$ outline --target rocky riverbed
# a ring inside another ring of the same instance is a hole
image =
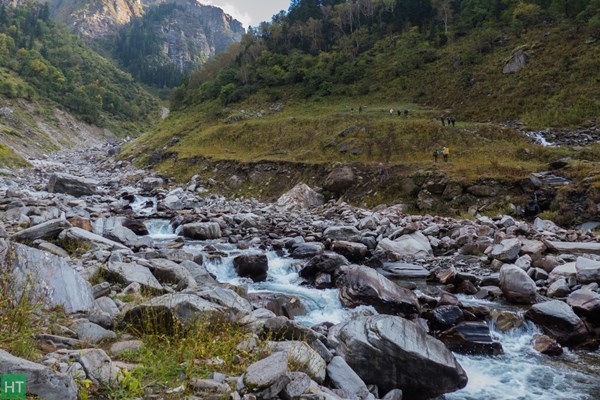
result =
[[[119,349],[142,346],[130,329],[158,312],[184,327],[213,314],[248,328],[256,337],[269,337],[269,350],[239,375],[183,376],[184,386],[146,394],[151,398],[170,395],[189,398],[274,399],[429,399],[445,396],[449,399],[596,399],[600,390],[600,238],[588,232],[561,229],[550,221],[523,222],[508,216],[482,217],[466,220],[404,214],[399,206],[359,209],[344,203],[328,202],[306,185],[298,185],[272,205],[252,200],[233,200],[205,193],[208,183],[193,179],[184,187],[172,187],[167,180],[110,157],[119,151],[115,144],[33,160],[33,169],[5,172],[0,178],[0,265],[14,277],[16,292],[33,278],[35,292],[48,308],[60,306],[69,317],[59,333],[39,332],[38,339],[45,354],[39,363],[27,362],[0,350],[0,373],[27,373],[30,393],[51,399],[75,399],[84,379],[100,386],[118,383],[126,366],[119,358]],[[126,302],[121,294],[139,294],[136,301]]]

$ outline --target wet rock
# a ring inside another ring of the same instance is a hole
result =
[[[324,249],[323,244],[319,243],[299,243],[294,245],[292,251],[291,256],[298,259],[311,258],[318,255],[323,253]]]
[[[302,302],[297,298],[293,296],[277,293],[251,293],[247,297],[254,307],[268,309],[278,316],[284,316],[290,319],[294,319],[294,317],[299,316],[306,315],[307,311]]]
[[[342,357],[335,356],[327,366],[327,376],[334,388],[343,389],[351,398],[366,399],[369,394],[369,391],[366,385],[363,381],[346,362]]]
[[[540,353],[552,356],[557,356],[562,355],[563,351],[562,346],[555,340],[545,335],[535,334],[533,337],[533,348]]]
[[[96,180],[76,176],[62,173],[56,173],[51,175],[47,187],[47,191],[51,193],[63,193],[78,197],[92,195],[96,194],[100,183]]]
[[[337,169],[332,170],[326,178],[323,186],[324,190],[335,193],[343,193],[350,187],[354,184],[356,178],[352,168],[348,167],[335,168]]]
[[[0,240],[0,257],[6,264],[15,279],[14,286],[15,292],[21,294],[26,285],[31,285],[33,298],[40,299],[49,308],[60,306],[68,313],[87,312],[94,307],[94,299],[92,289],[90,284],[62,258],[23,245]]]
[[[567,302],[573,309],[576,314],[597,323],[600,323],[600,294],[597,293],[590,290],[581,289],[571,293],[567,298]]]
[[[324,274],[333,275],[342,265],[349,265],[348,260],[344,257],[335,253],[327,253],[314,257],[300,270],[299,275],[310,282],[314,282],[317,275]]]
[[[431,320],[432,328],[438,330],[445,330],[461,322],[464,318],[464,314],[462,310],[457,306],[451,305],[445,305],[434,308],[431,313],[432,317]]]
[[[504,265],[500,271],[500,287],[505,297],[511,302],[521,304],[532,304],[535,302],[537,295],[536,284],[522,269],[514,265]]]
[[[277,200],[276,205],[277,207],[285,210],[302,209],[306,209],[320,206],[324,204],[324,197],[305,184],[302,183],[297,185],[289,191],[284,194]]]
[[[573,310],[567,303],[558,300],[554,300],[534,305],[526,314],[526,318],[532,321],[543,329],[545,333],[550,335],[563,345],[572,345],[583,342],[588,337],[588,332],[582,320],[575,314]]]
[[[339,296],[343,305],[347,307],[355,307],[361,305],[371,305],[379,312],[387,314],[398,315],[398,314],[407,315],[418,313],[419,309],[419,304],[416,296],[412,291],[405,289],[368,267],[351,265],[353,266],[344,266],[339,269],[336,281],[336,286],[340,289]]]
[[[139,236],[145,236],[149,234],[148,228],[147,227],[144,223],[143,221],[136,219],[131,218],[127,218],[122,221],[122,225],[126,228],[130,230]]]
[[[511,330],[521,328],[524,324],[523,318],[520,314],[508,311],[502,311],[494,310],[491,314],[492,318],[494,321],[495,326],[503,332],[507,332]]]
[[[600,282],[600,261],[593,260],[588,258],[578,257],[575,265],[576,269],[576,276],[578,281],[585,284],[585,283]]]
[[[416,232],[411,234],[402,236],[396,240],[384,239],[379,242],[377,250],[387,255],[393,259],[396,258],[396,259],[404,257],[425,258],[429,257],[434,254],[431,245],[428,239],[421,232]]]
[[[46,366],[34,363],[30,361],[13,356],[7,352],[0,349],[0,374],[23,374],[27,376],[27,383],[26,381],[27,392],[47,400],[77,400],[78,389],[71,375],[59,373]]]
[[[65,229],[71,227],[71,224],[67,221],[63,219],[54,219],[32,227],[30,228],[19,231],[10,237],[14,241],[27,242],[39,239],[50,239],[55,238]]]
[[[187,224],[183,225],[182,231],[184,236],[194,240],[208,240],[221,238],[222,234],[221,229],[219,224],[215,222],[201,222],[199,223],[195,223]]]
[[[365,259],[368,251],[368,247],[361,243],[350,242],[344,241],[336,241],[333,245],[333,250],[338,253],[342,255],[352,262],[359,262]]]
[[[132,283],[137,283],[148,289],[156,291],[162,291],[163,287],[154,276],[148,268],[135,263],[109,262],[109,263],[101,267],[107,279],[108,280],[116,283],[120,283],[128,285]]]
[[[491,333],[487,324],[483,322],[461,322],[460,324],[440,334],[438,338],[447,345],[451,351],[463,354],[495,356],[503,353],[503,349],[501,343],[493,339]]]
[[[248,277],[257,282],[265,281],[267,277],[267,273],[269,268],[268,263],[268,257],[264,254],[244,254],[234,258],[233,263],[236,273],[241,277]]]
[[[383,393],[399,387],[409,399],[427,399],[458,390],[467,385],[467,375],[455,358],[442,342],[430,336],[415,324],[399,317],[379,315],[357,318],[337,325],[330,329],[328,339],[337,352],[366,384],[376,384]],[[382,365],[393,365],[395,368],[381,368]]]

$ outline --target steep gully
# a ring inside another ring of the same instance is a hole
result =
[[[104,158],[111,145],[88,150],[54,155],[34,163],[36,175],[28,172],[10,179],[19,189],[33,191],[47,182],[48,175],[57,170],[102,180],[101,196],[115,196],[111,213],[144,222],[155,248],[180,248],[192,254],[203,255],[204,265],[218,281],[247,287],[249,294],[278,293],[300,302],[305,310],[297,313],[295,319],[308,326],[325,323],[338,323],[362,315],[377,314],[377,308],[365,301],[356,308],[345,307],[340,299],[340,288],[330,285],[322,290],[307,284],[299,274],[309,256],[322,254],[325,247],[335,249],[335,241],[365,244],[368,251],[354,263],[372,266],[401,286],[412,290],[422,303],[434,308],[446,291],[454,292],[450,297],[465,311],[480,311],[488,323],[494,339],[502,344],[504,354],[494,356],[456,354],[470,381],[465,389],[446,395],[446,399],[595,399],[600,391],[600,352],[587,350],[567,350],[557,358],[540,354],[532,348],[533,336],[543,331],[531,322],[522,320],[527,306],[513,305],[496,292],[499,264],[530,263],[524,267],[538,282],[538,294],[548,295],[552,269],[543,274],[545,261],[566,265],[578,257],[544,250],[530,253],[518,251],[516,255],[499,254],[502,250],[486,250],[514,237],[550,245],[550,241],[599,242],[592,235],[563,230],[548,222],[538,221],[532,225],[505,216],[496,220],[480,217],[475,221],[459,221],[446,218],[409,216],[392,207],[376,211],[357,209],[344,204],[328,203],[311,211],[250,201],[229,200],[213,195],[203,197],[203,182],[194,181],[186,188],[161,189],[162,179],[132,168],[128,163]],[[241,228],[225,231],[220,239],[194,240],[180,236],[183,226],[198,219],[209,220],[217,216],[227,216]],[[242,254],[266,254],[268,261],[268,279],[260,283],[237,276],[233,259]],[[423,231],[430,247],[407,255],[382,248],[384,238],[396,239]],[[496,324],[499,315],[516,319],[516,328],[503,331]],[[418,324],[437,323],[430,313],[423,313]],[[583,286],[570,275],[567,290],[572,291]],[[460,290],[466,281],[474,283],[475,290]],[[303,256],[293,255],[299,250],[306,252]],[[446,280],[448,270],[455,275]],[[323,245],[310,247],[314,243]]]

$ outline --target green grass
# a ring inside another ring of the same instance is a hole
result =
[[[24,167],[29,165],[25,160],[16,153],[13,149],[6,145],[0,142],[0,167]]]

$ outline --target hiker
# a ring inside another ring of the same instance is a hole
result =
[[[405,109],[404,111],[404,115],[407,119],[408,118],[409,110]]]
[[[444,162],[448,162],[449,154],[449,148],[445,146],[442,149],[442,154],[444,161]]]
[[[402,113],[400,109],[397,109],[397,113],[398,117],[401,117]]]
[[[380,162],[378,172],[379,178],[379,182],[381,186],[383,186],[388,177],[388,173],[387,168],[384,167]]]
[[[450,118],[450,122],[453,128],[455,127],[456,120],[452,115]]]
[[[439,151],[436,147],[433,151],[434,162],[436,163],[438,162],[439,152]]]
[[[447,126],[451,127],[449,126],[451,126],[451,118],[453,118],[449,116],[447,119]]]
[[[363,109],[361,104],[359,107],[359,113],[362,113]]]
[[[393,116],[394,114],[394,110],[392,107],[389,111],[390,116],[394,117]]]
[[[441,122],[443,127],[445,127],[445,116],[443,113],[440,117]]]

